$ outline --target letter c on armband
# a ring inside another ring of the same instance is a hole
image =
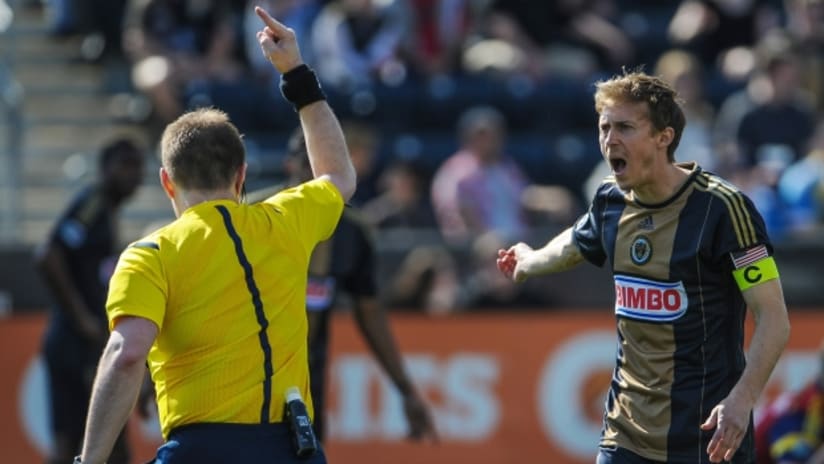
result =
[[[733,276],[740,290],[742,291],[761,283],[778,278],[779,274],[773,257],[766,257],[748,266],[733,270]]]
[[[762,279],[762,274],[758,266],[752,265],[744,269],[744,279],[749,283],[753,284],[758,282]]]

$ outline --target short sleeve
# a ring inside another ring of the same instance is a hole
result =
[[[318,178],[281,192],[267,199],[263,203],[274,206],[276,210],[282,210],[290,222],[296,234],[307,247],[309,252],[318,242],[328,239],[334,231],[340,219],[344,205],[342,196],[336,186],[329,180],[325,178]]]
[[[606,185],[602,185],[598,190],[587,212],[578,219],[573,227],[573,240],[586,260],[597,266],[602,267],[607,257],[602,239],[603,221],[603,212],[604,198]]]
[[[117,318],[124,316],[135,316],[151,320],[157,325],[158,329],[162,329],[168,295],[168,286],[164,274],[160,257],[160,246],[154,242],[137,242],[129,247],[121,254],[110,283],[106,307],[110,330]]]
[[[763,218],[749,198],[745,195],[737,191],[732,193],[727,193],[722,196],[725,200],[721,215],[718,222],[719,226],[716,231],[714,255],[723,261],[734,260],[748,250],[761,250],[768,255],[772,255],[772,248]]]

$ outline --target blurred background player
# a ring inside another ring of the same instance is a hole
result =
[[[819,369],[815,378],[799,391],[781,395],[768,406],[765,412],[756,424],[757,464],[824,464],[824,341],[818,350]]]
[[[117,232],[117,214],[123,205],[134,193],[143,180],[144,154],[132,140],[116,139],[104,146],[99,153],[99,176],[96,182],[80,191],[57,222],[47,240],[35,255],[36,264],[54,300],[43,342],[43,351],[49,375],[49,390],[54,446],[47,463],[68,463],[79,452],[95,369],[107,335],[105,302],[109,279],[121,247]],[[126,443],[121,433],[109,462],[126,464],[130,458]]]
[[[306,302],[309,325],[309,357],[312,399],[316,411],[314,423],[318,437],[323,438],[326,434],[324,416],[330,331],[330,317],[333,311],[343,305],[343,295],[350,297],[352,310],[359,329],[372,352],[401,395],[411,438],[416,440],[437,437],[431,415],[405,370],[384,309],[377,299],[376,268],[376,256],[371,232],[367,223],[356,209],[347,206],[332,237],[318,244],[310,260]],[[302,132],[298,128],[289,140],[285,163],[289,186],[297,185],[311,178],[312,173]],[[248,202],[256,202],[271,196],[274,192],[270,190],[261,190],[249,194]]]

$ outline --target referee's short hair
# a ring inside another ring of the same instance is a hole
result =
[[[161,157],[163,166],[174,182],[184,189],[191,190],[211,190],[224,188],[230,185],[235,174],[246,161],[245,148],[240,134],[225,112],[212,108],[202,108],[184,114],[165,128],[161,140]]]

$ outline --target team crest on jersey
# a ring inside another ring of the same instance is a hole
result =
[[[655,321],[661,321],[665,322],[676,320],[685,314],[688,306],[688,300],[686,291],[682,282],[663,282],[634,277],[615,275],[614,279],[616,296],[615,307],[616,315],[638,320]]]
[[[643,235],[638,235],[633,241],[630,248],[630,256],[633,263],[640,266],[646,264],[651,258],[653,251],[652,245],[649,239]]]

